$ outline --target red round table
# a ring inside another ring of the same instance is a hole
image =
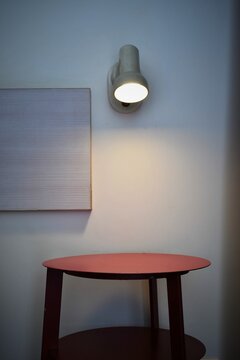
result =
[[[84,255],[60,258],[49,260],[43,263],[47,270],[44,317],[41,360],[135,360],[199,360],[205,355],[205,346],[195,338],[184,334],[184,328],[181,283],[181,276],[193,270],[204,268],[211,264],[208,260],[197,257],[181,255],[152,253],[122,253],[118,254],[108,254]],[[132,280],[148,280],[149,284],[150,312],[151,321],[149,327],[114,327],[84,331],[69,335],[59,339],[59,331],[62,287],[63,273],[74,276],[99,279]],[[159,329],[157,282],[158,278],[166,278],[167,282],[169,317],[170,330]]]

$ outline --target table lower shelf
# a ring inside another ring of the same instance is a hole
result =
[[[169,330],[158,329],[154,330],[146,327],[112,327],[110,328],[103,328],[84,331],[72,334],[64,337],[59,340],[59,345],[58,360],[131,360],[135,359],[142,360],[171,360],[170,337]],[[186,351],[186,360],[199,360],[205,355],[205,347],[200,341],[190,336],[185,335]]]

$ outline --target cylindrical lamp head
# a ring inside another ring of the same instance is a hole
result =
[[[119,62],[113,66],[109,74],[108,79],[108,92],[109,100],[114,109],[120,112],[128,113],[136,110],[141,105],[143,100],[147,97],[148,93],[148,85],[146,79],[142,75],[140,71],[139,58],[139,54],[138,50],[135,46],[131,45],[125,45],[120,49],[119,58]]]

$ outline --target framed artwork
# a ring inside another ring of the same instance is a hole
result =
[[[91,210],[91,100],[90,89],[0,89],[0,211],[35,210]]]

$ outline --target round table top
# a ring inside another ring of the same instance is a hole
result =
[[[48,260],[42,264],[46,267],[52,269],[60,270],[64,272],[72,272],[83,277],[108,278],[146,278],[163,274],[176,273],[182,273],[207,267],[211,264],[209,260],[198,257],[173,254],[147,253],[115,253],[113,254],[105,254],[83,255],[59,258]]]

